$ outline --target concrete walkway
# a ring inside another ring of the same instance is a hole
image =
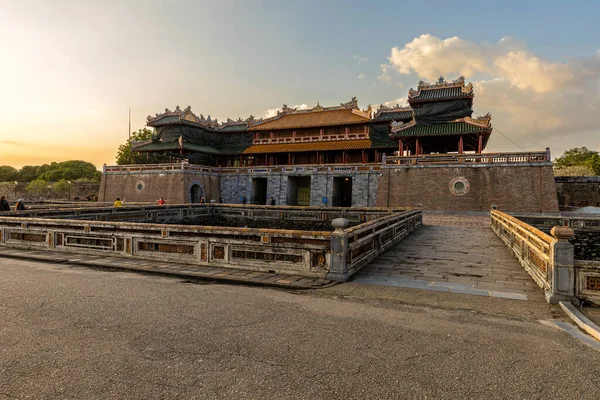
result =
[[[252,271],[228,268],[210,267],[159,261],[142,260],[130,258],[76,254],[59,252],[26,250],[0,247],[0,257],[76,265],[113,270],[119,270],[178,277],[187,279],[216,280],[228,283],[240,283],[252,285],[299,289],[318,289],[334,285],[335,282],[320,278],[294,275]]]
[[[489,218],[478,216],[439,216],[425,215],[424,226],[410,235],[384,254],[377,258],[354,276],[354,282],[410,288],[452,292],[484,296],[500,297],[521,300],[526,300],[534,296],[541,296],[542,292],[520,265],[509,250],[497,237],[489,227]]]

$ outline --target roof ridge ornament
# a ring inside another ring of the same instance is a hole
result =
[[[465,84],[465,77],[461,76],[454,80],[449,82],[445,80],[443,76],[440,76],[437,81],[438,82],[432,83],[426,82],[421,79],[418,83],[417,90],[411,88],[408,92],[408,96],[409,100],[419,96],[422,90],[461,87],[461,93],[469,95],[473,95],[473,84],[471,83]]]
[[[324,110],[324,107],[321,106],[319,102],[320,101],[317,101],[317,105],[310,110],[313,111],[320,111]]]
[[[281,110],[282,111],[278,111],[278,115],[281,114],[285,114],[295,112],[297,109],[297,107],[293,108],[289,107],[285,104],[283,104]]]
[[[356,97],[352,97],[350,101],[345,103],[340,103],[341,108],[342,107],[349,108],[358,108],[358,102]]]

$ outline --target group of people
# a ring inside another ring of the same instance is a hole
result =
[[[11,209],[10,205],[6,199],[5,196],[1,196],[0,199],[0,212],[5,211],[11,211]],[[16,211],[26,210],[25,204],[23,198],[19,198],[16,203],[14,209]]]

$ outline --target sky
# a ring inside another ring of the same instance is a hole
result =
[[[131,130],[144,128],[147,115],[190,105],[195,113],[221,120],[272,115],[283,104],[305,107],[338,105],[356,96],[361,107],[405,103],[408,90],[416,87],[419,80],[434,81],[441,75],[452,81],[462,74],[475,85],[474,116],[490,113],[495,128],[486,151],[536,151],[550,147],[554,157],[573,147],[600,148],[600,1],[507,0],[499,1],[354,1],[220,0],[212,1],[102,0],[62,1],[0,0],[0,165],[24,166],[73,159],[87,160],[98,166],[114,164],[117,147],[128,139],[128,109],[131,107]]]

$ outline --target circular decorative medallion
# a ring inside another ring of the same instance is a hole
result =
[[[469,183],[467,179],[463,177],[456,177],[450,181],[449,188],[450,190],[454,195],[461,196],[465,194],[469,191]]]
[[[143,181],[139,181],[137,182],[135,187],[138,192],[143,190],[145,187],[145,185]]]

